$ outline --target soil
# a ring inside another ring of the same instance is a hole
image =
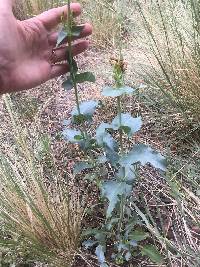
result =
[[[64,76],[43,85],[38,88],[21,93],[12,95],[12,100],[20,105],[20,99],[30,99],[30,101],[36,99],[38,107],[36,116],[35,110],[28,118],[23,118],[26,124],[35,124],[40,132],[50,134],[53,141],[53,147],[56,157],[56,162],[64,176],[67,172],[71,172],[75,161],[82,156],[76,146],[68,144],[61,138],[61,132],[63,128],[63,121],[70,118],[70,113],[75,103],[73,91],[64,91],[61,85],[63,81]],[[94,71],[97,79],[95,84],[83,84],[79,87],[81,100],[92,99],[101,100],[106,104],[104,109],[98,110],[94,117],[94,122],[89,131],[94,131],[95,127],[102,121],[109,121],[115,114],[115,108],[116,104],[111,100],[101,96],[102,87],[108,84],[112,84],[112,70],[109,64],[109,60],[113,52],[109,51],[100,51],[90,50],[78,58],[80,70]],[[177,207],[173,206],[173,200],[170,195],[168,186],[160,174],[150,167],[141,169],[141,175],[142,179],[140,184],[136,186],[134,194],[135,199],[139,199],[140,192],[142,192],[143,198],[147,205],[150,209],[153,216],[157,218],[158,214],[154,206],[159,205],[163,208],[160,215],[163,219],[167,237],[174,240],[173,230],[171,221],[176,217],[175,213]],[[127,111],[135,115],[142,115],[143,121],[143,126],[141,131],[131,141],[132,143],[139,142],[147,143],[152,147],[163,153],[166,153],[165,138],[165,131],[154,132],[156,120],[149,113],[149,109],[146,105],[139,101],[137,97],[125,97],[124,101]],[[82,258],[78,256],[73,267],[79,267],[98,266],[96,261],[92,255],[88,255],[88,251],[85,251]],[[127,83],[131,86],[139,85],[142,81],[134,75],[135,83],[129,82],[133,80],[133,75],[130,69],[138,67],[137,61],[131,61],[127,71]],[[135,262],[129,265],[124,265],[124,267],[133,266],[142,266],[146,267],[154,266],[144,259],[139,259],[137,263]],[[91,200],[90,204],[95,202],[96,196],[98,193],[94,187],[90,198]],[[98,216],[93,218],[93,224],[98,225],[100,213]],[[5,114],[4,106],[0,100],[0,110],[1,114]],[[89,225],[91,228],[91,220],[89,223],[86,218],[83,226],[85,229]],[[131,56],[127,49],[126,57],[128,61],[129,57],[137,54],[133,52]],[[158,227],[162,227],[160,224],[160,220],[156,219]],[[3,130],[0,135],[0,139],[4,136]],[[138,202],[139,208],[144,206]],[[118,265],[110,265],[114,267]],[[6,120],[6,117],[1,119]],[[162,265],[163,267],[169,265]]]

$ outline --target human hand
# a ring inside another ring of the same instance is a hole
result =
[[[8,92],[18,91],[32,88],[39,85],[48,80],[61,75],[69,71],[68,63],[56,64],[66,59],[67,47],[62,46],[55,49],[58,33],[52,32],[61,21],[61,16],[68,11],[66,6],[49,10],[33,18],[23,21],[18,21],[14,16],[12,12],[12,4],[13,0],[0,0],[0,94]],[[73,45],[73,56],[77,55],[88,48],[88,41],[82,40]],[[92,33],[92,28],[90,24],[85,24],[80,37],[86,37]],[[80,15],[81,11],[80,5],[74,2],[71,6],[72,13],[76,16]]]

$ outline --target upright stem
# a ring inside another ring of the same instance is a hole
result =
[[[119,124],[121,125],[122,120],[122,116],[121,101],[121,97],[119,96],[118,95],[117,100],[118,113],[119,119]],[[124,153],[123,140],[123,132],[121,128],[119,132],[120,136],[120,145],[122,155]]]
[[[73,64],[72,44],[72,13],[70,8],[70,4],[71,2],[72,1],[68,0],[68,11],[67,20],[68,32],[69,36],[68,37],[68,48],[69,58],[70,74],[73,84],[75,90],[75,94],[77,109],[79,115],[81,114],[80,111],[79,97],[78,93],[78,89],[76,81],[74,69]]]
[[[120,238],[120,235],[122,228],[124,216],[125,210],[126,197],[124,194],[121,196],[120,205],[120,216],[118,224],[118,235]],[[120,26],[119,45],[119,50],[120,54],[119,54],[121,62],[122,60],[123,62],[122,46],[123,42],[122,41],[122,9],[120,12]],[[119,96],[118,95],[117,100],[118,111],[119,121],[120,126],[122,122],[122,111],[121,96]],[[120,138],[120,142],[121,154],[124,154],[123,137],[123,131],[121,128],[119,132]],[[120,81],[119,81],[116,83],[121,85],[124,84],[124,76],[122,75]],[[125,170],[125,167],[122,167],[123,175],[124,178],[126,174]],[[122,72],[120,73],[122,74]]]
[[[122,195],[120,203],[120,216],[118,226],[118,234],[120,237],[121,227],[122,229],[122,224],[124,216],[125,201],[125,197],[126,196]],[[121,98],[119,95],[117,98],[118,113],[119,119],[119,123],[121,126],[122,118],[122,113],[121,102]],[[122,155],[124,153],[123,138],[123,133],[122,129],[119,130],[120,140],[120,145]],[[125,177],[125,169],[123,166],[123,174]]]

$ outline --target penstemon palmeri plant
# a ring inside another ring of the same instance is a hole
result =
[[[72,53],[72,45],[73,39],[79,37],[84,26],[80,25],[76,25],[76,24],[73,18],[73,14],[70,8],[70,0],[68,0],[68,8],[67,17],[66,19],[64,13],[62,19],[63,27],[59,34],[57,42],[57,46],[63,43],[64,40],[67,39],[68,45],[68,51],[66,55],[66,58],[69,64],[70,68],[70,76],[63,82],[63,86],[65,90],[70,90],[74,87],[76,102],[76,108],[72,111],[73,123],[79,125],[84,125],[85,122],[90,120],[90,113],[86,110],[89,105],[89,109],[95,109],[98,103],[95,101],[84,102],[80,103],[78,91],[78,84],[85,82],[95,82],[95,76],[90,72],[78,73],[78,67]],[[86,132],[78,131],[80,133],[80,139],[85,140],[86,136],[85,137]],[[73,133],[75,133],[75,130],[68,133],[73,140]],[[86,113],[88,115],[85,115],[85,111]]]
[[[72,45],[73,37],[79,36],[83,27],[76,25],[73,19],[73,15],[70,10],[70,1],[68,1],[68,17],[66,21],[63,15],[63,27],[58,39],[58,45],[62,43],[67,37],[69,51],[66,57],[70,66],[70,75],[63,85],[66,90],[75,89],[76,106],[71,113],[71,119],[67,121],[66,129],[62,130],[64,139],[72,143],[78,144],[84,152],[85,160],[76,163],[74,169],[74,175],[84,175],[85,171],[90,172],[85,175],[84,179],[95,182],[100,189],[103,202],[106,208],[105,220],[99,228],[87,229],[83,235],[90,238],[83,243],[86,248],[95,247],[95,252],[101,267],[107,267],[106,259],[107,243],[112,244],[112,258],[118,265],[130,260],[139,253],[148,256],[155,262],[162,262],[162,257],[154,246],[147,244],[141,246],[141,242],[149,237],[149,234],[140,227],[135,214],[130,208],[130,204],[132,200],[131,192],[138,177],[138,170],[139,166],[149,163],[156,168],[166,171],[166,161],[164,157],[150,148],[149,146],[142,144],[134,144],[130,150],[127,147],[127,141],[130,145],[129,139],[142,128],[142,121],[141,117],[134,117],[129,113],[123,113],[123,96],[133,94],[135,89],[125,85],[124,80],[124,76],[126,68],[121,51],[118,59],[112,59],[113,71],[113,76],[115,83],[113,87],[106,86],[102,92],[103,96],[116,99],[117,105],[117,115],[111,123],[102,123],[98,126],[94,135],[88,134],[93,115],[99,106],[99,102],[93,100],[81,102],[79,99],[78,84],[84,82],[95,82],[95,77],[91,72],[78,73],[78,69],[77,64],[72,55]],[[73,124],[73,128],[68,127]]]

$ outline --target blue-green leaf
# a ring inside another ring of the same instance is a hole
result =
[[[91,100],[89,101],[85,101],[80,104],[80,112],[83,117],[84,115],[85,120],[86,120],[90,121],[98,105],[98,101]],[[73,117],[77,117],[80,116],[78,112],[77,107],[75,107],[72,111],[72,113],[71,113]]]
[[[87,240],[82,243],[83,247],[84,245],[86,249],[87,249],[93,246],[97,243],[96,241],[88,240]]]
[[[70,129],[65,129],[67,130],[63,130],[63,135],[64,139],[72,143],[78,143],[84,139],[80,130]]]
[[[127,86],[122,87],[118,88],[108,87],[108,86],[104,88],[102,94],[103,96],[112,97],[117,97],[122,95],[129,94],[129,95],[133,93],[136,90],[132,88]]]
[[[117,150],[118,148],[117,142],[114,139],[106,130],[110,128],[111,128],[110,124],[106,123],[101,123],[97,129],[96,132],[96,136],[97,144],[100,146],[106,147],[112,150]]]
[[[149,163],[156,168],[160,169],[164,171],[166,170],[167,164],[166,159],[159,153],[150,148],[150,147],[143,144],[138,144],[134,145],[131,151],[126,155],[121,158],[119,163],[120,163],[121,166],[125,166],[140,162],[143,166],[144,165],[148,163]]]
[[[93,165],[83,161],[81,162],[79,162],[75,164],[74,171],[73,170],[74,175],[75,175],[82,172],[82,171],[86,169],[90,169],[93,168]]]
[[[163,259],[162,255],[159,252],[155,246],[151,245],[145,245],[142,249],[141,251],[142,255],[148,256],[152,261],[158,264],[162,263]]]
[[[121,167],[116,175],[118,179],[123,180],[127,182],[129,182],[130,180],[130,182],[134,181],[136,176],[135,171],[133,166],[127,166],[125,167]]]
[[[111,217],[110,221],[106,224],[106,226],[109,232],[111,230],[113,226],[117,224],[120,218]]]
[[[112,124],[112,128],[115,130],[121,129],[130,137],[136,132],[140,130],[142,125],[142,122],[141,117],[138,117],[134,118],[128,113],[122,113],[121,116],[121,124],[120,122],[120,118],[119,114],[113,121]]]
[[[146,239],[149,237],[149,233],[145,232],[146,231],[136,229],[136,230],[133,231],[129,233],[129,238],[131,238],[133,240],[138,242]]]
[[[86,121],[91,121],[92,118],[84,115],[82,114],[78,115],[74,115],[72,118],[72,123],[78,124],[79,125],[85,122]]]
[[[131,253],[128,251],[125,255],[126,262],[127,260],[128,262],[131,258]]]
[[[138,246],[138,245],[137,241],[133,240],[130,240],[129,243],[132,247],[134,247]]]
[[[59,33],[56,46],[57,47],[63,43],[65,39],[71,35],[73,37],[79,37],[81,33],[84,28],[84,26],[82,25],[75,25],[72,27],[71,34],[65,29],[63,28]]]
[[[74,87],[72,82],[70,77],[69,79],[65,80],[62,84],[62,86],[64,89],[69,91],[70,90]]]
[[[128,244],[122,243],[124,242],[119,242],[119,244],[117,246],[118,252],[122,252],[122,250],[128,250],[129,248],[128,249]]]
[[[105,155],[100,155],[97,159],[98,163],[103,164],[107,162],[107,159]]]
[[[77,83],[89,82],[93,82],[94,83],[96,79],[95,78],[94,74],[90,72],[83,72],[85,73],[76,74],[75,78]]]
[[[104,231],[106,230],[95,228],[88,228],[87,230],[83,231],[82,236],[94,236],[94,239],[97,240],[98,243],[102,245],[105,245],[106,243],[106,237],[108,234],[108,232]]]
[[[70,119],[67,119],[63,120],[63,126],[67,127],[68,126],[71,124],[71,120]]]
[[[84,25],[74,25],[72,28],[72,37],[79,37],[81,33],[84,28]]]
[[[62,29],[59,33],[56,46],[57,47],[61,44],[62,44],[63,41],[67,38],[68,34],[66,30]]]
[[[102,245],[98,245],[96,248],[95,253],[98,259],[99,263],[103,264],[105,261],[105,249]]]
[[[107,211],[107,218],[110,217],[114,209],[119,201],[120,201],[119,196],[126,195],[126,196],[130,194],[132,189],[132,186],[124,182],[120,182],[112,180],[113,181],[107,181],[102,184],[102,196],[107,198],[109,201],[109,205]]]
[[[83,178],[85,180],[92,182],[98,179],[99,178],[97,174],[95,173],[90,173],[86,174]]]
[[[114,150],[107,146],[104,146],[104,148],[106,155],[107,160],[111,163],[112,166],[116,167],[117,164],[119,160],[119,154]]]
[[[97,228],[88,228],[82,232],[82,236],[95,236],[97,234],[102,232],[102,230]]]

